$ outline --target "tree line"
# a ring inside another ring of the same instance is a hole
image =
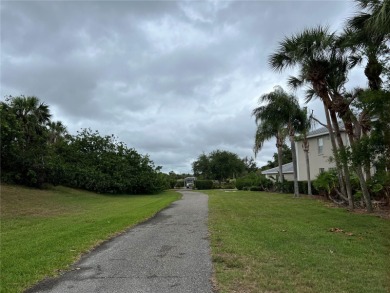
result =
[[[246,157],[242,159],[236,154],[228,151],[218,149],[218,150],[213,151],[209,154],[204,153],[198,156],[197,160],[192,163],[192,168],[195,176],[199,179],[208,180],[212,180],[225,181],[228,179],[232,179],[237,178],[244,175],[248,173],[257,171],[257,167],[255,162],[253,158]]]
[[[294,170],[294,195],[299,195],[296,173],[295,142],[296,134],[300,134],[305,146],[304,150],[307,155],[309,148],[306,136],[314,120],[323,125],[328,129],[332,145],[333,155],[337,169],[336,174],[337,182],[330,182],[335,193],[334,199],[339,203],[346,203],[351,210],[355,207],[356,199],[361,196],[367,211],[372,211],[372,197],[379,194],[389,200],[390,188],[390,67],[389,63],[390,13],[390,0],[355,0],[361,9],[356,15],[347,20],[341,33],[331,32],[329,28],[320,26],[306,29],[281,41],[276,51],[269,56],[269,63],[272,69],[280,72],[290,68],[298,70],[298,76],[289,76],[288,83],[292,89],[305,87],[306,103],[317,97],[323,104],[326,122],[319,121],[312,113],[300,108],[297,97],[278,86],[272,92],[264,94],[260,97],[261,106],[253,110],[257,125],[254,148],[255,153],[261,150],[263,142],[275,136],[279,157],[279,173],[282,174],[281,150],[287,136],[290,140]],[[351,69],[364,62],[365,66],[364,71],[368,84],[368,88],[356,88],[350,91],[345,89]],[[349,146],[341,139],[341,122],[348,136]],[[354,187],[353,181],[358,181],[358,188]],[[376,172],[371,174],[373,167]],[[282,182],[283,177],[279,176]]]
[[[149,157],[139,154],[135,149],[127,147],[124,143],[117,140],[114,135],[104,136],[90,129],[82,129],[75,135],[70,135],[61,121],[53,121],[49,106],[32,96],[21,96],[15,97],[11,96],[0,102],[1,128],[1,182],[20,184],[36,187],[41,187],[45,184],[59,184],[101,193],[125,194],[156,193],[170,186],[166,175],[160,172],[161,167],[156,167]]]

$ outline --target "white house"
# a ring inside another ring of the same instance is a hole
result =
[[[328,130],[325,126],[308,133],[309,149],[310,175],[311,179],[315,179],[317,175],[324,171],[327,171],[336,167],[333,159],[332,146]],[[307,181],[306,160],[304,150],[302,146],[303,141],[296,141],[295,143],[297,159],[297,173],[298,181]],[[283,172],[285,180],[293,180],[293,170],[292,163],[284,165]],[[349,141],[346,132],[342,125],[340,125],[340,130],[342,139],[345,145],[349,145]],[[276,175],[278,172],[278,168],[273,168],[265,171],[261,172],[268,177],[272,175]]]

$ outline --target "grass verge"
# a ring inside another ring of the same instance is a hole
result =
[[[205,191],[209,196],[209,228],[211,233],[212,255],[217,282],[221,292],[352,292],[390,292],[390,221],[369,215],[350,213],[343,209],[330,207],[321,201],[305,198],[294,199],[291,195],[274,194],[255,192],[227,192],[217,191]]]
[[[62,187],[57,187],[50,190],[39,190],[7,185],[1,185],[1,196],[1,292],[20,292],[47,276],[55,276],[60,270],[64,270],[84,253],[100,243],[126,229],[151,217],[160,210],[179,198],[179,194],[173,191],[168,191],[157,195],[131,196],[108,196]]]

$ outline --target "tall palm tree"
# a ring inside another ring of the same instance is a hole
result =
[[[286,136],[285,132],[281,125],[274,118],[274,121],[265,120],[259,117],[262,110],[258,106],[253,112],[253,114],[256,118],[257,128],[255,136],[255,143],[253,149],[256,157],[258,153],[262,148],[265,142],[275,137],[276,139],[276,143],[278,158],[278,170],[279,176],[278,181],[283,184],[282,161],[282,150]]]
[[[379,90],[381,87],[382,81],[380,76],[383,70],[383,66],[379,61],[379,56],[383,54],[387,48],[386,43],[386,33],[374,32],[369,28],[369,22],[372,16],[371,14],[362,12],[347,20],[346,27],[342,35],[340,36],[339,43],[342,47],[350,50],[351,54],[350,59],[352,67],[359,63],[365,58],[367,59],[367,63],[364,72],[368,80],[370,89],[375,90]]]
[[[332,126],[331,115],[335,103],[332,100],[329,87],[329,82],[336,78],[330,79],[330,73],[340,71],[345,72],[345,62],[340,62],[343,57],[341,53],[335,49],[336,35],[330,32],[327,27],[318,26],[317,28],[306,29],[299,33],[286,38],[281,42],[276,52],[270,56],[269,61],[271,67],[277,71],[281,71],[287,68],[299,67],[299,77],[290,77],[289,84],[293,87],[299,87],[308,84],[312,90],[323,102],[327,124],[334,154],[338,152],[334,132],[337,132],[337,128],[338,124]],[[346,183],[349,206],[353,210],[353,197],[351,189],[351,184]],[[347,182],[349,177],[349,171],[347,163],[336,161],[338,165],[342,166],[342,170]],[[340,187],[344,185],[341,172],[339,178]],[[337,78],[341,79],[339,74]]]
[[[299,191],[297,177],[297,166],[295,144],[295,133],[303,128],[303,115],[300,109],[298,101],[296,97],[287,93],[279,86],[277,86],[272,93],[265,94],[260,97],[260,102],[266,104],[255,109],[254,108],[253,114],[256,118],[256,122],[259,122],[255,140],[255,145],[254,149],[256,154],[261,147],[264,141],[269,139],[271,137],[276,137],[277,141],[279,169],[279,178],[282,178],[282,163],[281,157],[283,144],[286,134],[290,138],[294,172],[294,195],[299,197]]]

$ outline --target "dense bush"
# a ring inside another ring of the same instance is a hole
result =
[[[222,183],[221,186],[222,189],[234,189],[236,188],[235,183],[236,182],[224,182],[226,183]]]
[[[273,184],[271,180],[267,179],[264,175],[260,175],[256,173],[252,172],[245,176],[240,178],[236,179],[236,188],[239,190],[247,190],[251,188],[253,186],[257,186],[262,191],[266,191],[273,187],[272,186]]]
[[[177,179],[175,183],[175,187],[174,185],[175,188],[180,188],[184,187],[184,179]]]
[[[1,181],[39,187],[45,184],[60,184],[102,193],[154,193],[170,187],[169,176],[160,172],[160,167],[156,168],[148,156],[142,156],[136,150],[128,148],[125,144],[116,141],[113,136],[103,136],[86,128],[74,136],[67,134],[66,129],[60,122],[50,121],[51,116],[48,106],[41,102],[35,97],[10,97],[0,104],[1,126]]]
[[[335,193],[335,190],[338,186],[338,179],[337,175],[335,171],[326,171],[321,173],[320,173],[313,182],[313,185],[316,190],[321,194],[325,194],[327,196],[331,195]]]
[[[213,181],[211,180],[196,180],[195,183],[195,188],[201,190],[212,189],[213,187]]]

